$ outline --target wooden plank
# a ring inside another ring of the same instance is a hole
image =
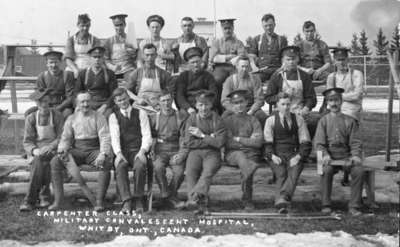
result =
[[[0,76],[0,80],[15,81],[35,81],[37,80],[37,76],[2,76],[1,78]]]

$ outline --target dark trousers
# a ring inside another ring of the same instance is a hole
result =
[[[38,199],[43,200],[50,200],[50,190],[49,186],[51,179],[50,161],[51,157],[41,157],[35,156],[31,163],[30,172],[30,176],[27,193],[24,199],[25,203],[32,204],[30,205],[35,205]]]
[[[364,171],[362,166],[353,166],[351,167],[345,168],[350,170],[351,179],[350,183],[351,191],[349,205],[350,208],[357,208],[361,207],[362,191]],[[322,205],[323,207],[327,206],[331,206],[331,197],[333,176],[340,170],[344,168],[335,166],[325,165],[323,169],[323,174],[321,177],[321,187]]]
[[[232,151],[227,154],[225,158],[229,165],[239,167],[241,172],[241,186],[243,194],[242,195],[242,201],[251,201],[253,192],[253,176],[259,165],[257,161],[258,158],[257,155],[247,154],[245,151],[237,150],[236,151]]]
[[[187,158],[186,163],[186,174],[188,189],[188,200],[197,200],[201,196],[207,196],[213,177],[219,169],[221,165],[221,156],[219,151],[210,149],[196,149],[190,151]]]

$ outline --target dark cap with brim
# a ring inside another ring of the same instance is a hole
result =
[[[63,53],[59,51],[58,51],[51,50],[46,52],[42,55],[45,57],[48,59],[48,58],[55,57],[61,60],[63,56]]]
[[[296,57],[296,56],[299,57],[300,55],[300,48],[297,46],[287,46],[283,48],[280,51],[280,58],[283,58],[283,56]]]
[[[201,56],[203,56],[203,52],[201,48],[197,47],[193,47],[186,49],[184,52],[183,57],[185,61],[187,61],[191,58],[195,56],[203,57]]]
[[[146,21],[147,26],[149,26],[151,22],[156,21],[154,22],[158,22],[161,26],[162,27],[163,27],[165,23],[164,18],[159,15],[152,15],[148,17]]]
[[[116,14],[109,17],[109,18],[113,20],[116,19],[126,20],[124,19],[127,17],[129,16],[126,14]]]
[[[333,87],[334,88],[330,88],[323,91],[322,93],[324,97],[339,96],[341,96],[344,91],[344,89],[343,88]]]
[[[104,55],[105,51],[105,48],[101,46],[96,46],[94,47],[89,50],[88,51],[87,53],[92,56],[99,55],[101,56]]]
[[[345,47],[336,47],[332,49],[333,57],[336,59],[344,59],[348,57],[348,52],[351,50]]]
[[[38,89],[40,90],[36,90],[31,94],[30,94],[29,98],[33,101],[37,101],[41,100],[44,96],[48,95],[51,90],[52,89]]]
[[[226,19],[220,19],[218,20],[220,23],[222,27],[228,26],[232,26],[234,25],[234,21],[237,19],[233,18],[228,18]]]
[[[211,91],[207,90],[199,90],[196,96],[196,102],[207,103],[213,103],[215,98],[215,93]]]
[[[248,99],[249,95],[249,91],[247,90],[239,89],[241,90],[235,90],[228,94],[227,97],[231,99],[232,100],[242,97],[245,99]]]

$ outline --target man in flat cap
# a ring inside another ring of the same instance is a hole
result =
[[[171,79],[170,73],[156,65],[157,49],[155,45],[151,43],[146,43],[142,48],[143,66],[138,68],[131,73],[128,80],[127,89],[137,95],[142,100],[137,100],[136,103],[144,105],[149,105],[154,108],[158,109],[158,99],[162,91],[163,90],[167,90],[173,95],[175,95],[175,88],[174,83]]]
[[[211,110],[215,99],[215,93],[205,90],[199,92],[196,98],[196,107],[198,112],[190,115],[185,124],[185,144],[189,150],[189,153],[186,162],[186,168],[185,172],[187,181],[187,186],[188,198],[186,205],[189,209],[193,208],[200,211],[206,210],[208,203],[208,193],[212,178],[220,168],[221,164],[221,155],[220,150],[226,142],[226,131],[221,118],[215,112]]]
[[[137,52],[139,52],[128,39],[125,30],[126,26],[126,22],[125,20],[127,16],[126,14],[117,14],[110,17],[114,26],[116,34],[110,38],[106,39],[105,44],[106,52],[105,54],[107,67],[115,73],[117,78],[127,80],[129,73],[133,71],[136,67]]]
[[[47,94],[50,99],[50,106],[61,112],[65,118],[73,112],[73,100],[75,89],[75,79],[73,73],[69,71],[64,70],[60,67],[62,59],[63,53],[56,51],[47,51],[43,56],[45,57],[47,70],[39,74],[37,79],[36,84],[35,90],[44,91],[42,90],[50,89]],[[38,107],[31,107],[24,115],[28,115],[32,112],[36,111]]]
[[[208,90],[214,92],[218,91],[217,84],[213,76],[210,72],[206,71],[202,65],[203,52],[201,48],[197,47],[191,47],[184,52],[184,58],[187,64],[189,70],[182,72],[178,77],[176,81],[177,94],[176,97],[176,102],[178,109],[182,110],[190,114],[197,112],[195,108],[196,102],[195,98],[200,90]],[[219,102],[213,102],[213,109],[218,109]]]
[[[106,68],[104,65],[105,57],[104,59],[105,48],[101,46],[96,46],[89,50],[88,53],[91,58],[91,66],[85,69],[80,71],[78,76],[77,83],[77,91],[87,91],[91,96],[91,101],[93,109],[104,115],[108,117],[111,112],[111,108],[113,104],[111,97],[112,92],[118,87],[118,83],[116,79],[115,74],[112,70]]]
[[[265,33],[255,36],[252,40],[249,51],[250,55],[255,56],[256,65],[260,68],[266,68],[259,72],[260,77],[262,84],[269,80],[272,75],[277,69],[281,67],[281,60],[279,54],[281,49],[288,45],[287,37],[279,35],[275,33],[275,28],[276,24],[274,15],[270,14],[266,14],[261,18],[261,23]]]
[[[31,173],[28,186],[28,190],[23,203],[20,207],[20,211],[30,211],[35,208],[38,200],[40,201],[39,206],[43,208],[50,205],[50,190],[49,185],[51,180],[50,171],[50,161],[56,152],[58,143],[61,135],[64,123],[64,118],[60,112],[50,108],[51,97],[49,96],[50,90],[48,89],[39,89],[30,95],[30,99],[35,101],[38,110],[29,114],[26,118],[25,122],[23,147],[30,157]]]
[[[361,215],[361,202],[363,179],[364,174],[362,164],[362,145],[359,127],[355,119],[341,112],[342,98],[343,88],[331,88],[324,91],[323,94],[325,96],[330,112],[320,119],[314,139],[314,145],[316,148],[322,168],[319,174],[321,178],[322,213],[331,213],[331,199],[332,181],[334,174],[341,170],[348,170],[351,176],[351,180],[350,184],[351,190],[349,206],[349,213],[355,216]]]
[[[146,177],[147,159],[146,155],[149,151],[152,144],[152,140],[149,121],[148,117],[145,111],[136,109],[131,106],[129,97],[125,88],[118,88],[113,91],[112,97],[116,105],[113,112],[109,118],[109,123],[112,149],[116,157],[114,164],[115,166],[117,184],[121,198],[123,202],[122,211],[130,215],[132,208],[132,201],[135,206],[136,213],[143,213],[144,192]],[[131,194],[129,176],[128,178],[129,167],[132,167],[134,172],[134,191],[133,195]]]
[[[78,17],[77,26],[79,30],[76,34],[68,38],[66,44],[64,58],[67,65],[67,69],[73,72],[76,79],[78,76],[79,70],[85,69],[89,67],[91,63],[90,55],[88,53],[89,50],[94,47],[100,45],[100,40],[96,37],[89,33],[89,31],[91,24],[91,20],[87,14],[79,14]]]
[[[331,64],[331,58],[329,53],[329,49],[326,43],[317,37],[316,28],[315,24],[311,21],[306,21],[303,25],[303,31],[305,39],[298,42],[295,45],[299,47],[301,56],[300,65],[304,71],[311,75],[313,80],[325,81],[330,72]]]
[[[252,201],[252,195],[253,177],[254,173],[259,166],[261,159],[261,148],[264,141],[260,122],[253,116],[248,114],[248,101],[249,95],[247,90],[235,90],[228,94],[227,97],[230,101],[231,109],[233,113],[222,117],[226,129],[227,139],[225,146],[225,158],[229,165],[239,167],[241,172],[241,185],[243,194],[242,199],[244,204],[244,208],[249,210],[254,208]]]
[[[184,58],[184,52],[188,49],[192,47],[199,47],[202,51],[202,66],[205,68],[208,64],[208,45],[205,39],[193,32],[194,26],[195,28],[194,21],[191,17],[183,17],[181,20],[181,29],[183,33],[173,44],[172,47],[173,50],[177,50],[177,54],[175,57],[176,62],[179,66],[178,71],[181,72],[188,70],[187,66],[187,62]]]
[[[177,198],[179,188],[183,180],[186,159],[188,154],[188,150],[184,144],[184,124],[189,114],[182,111],[177,111],[172,108],[173,98],[170,92],[164,90],[159,98],[160,106],[160,112],[157,113],[150,116],[151,130],[152,128],[153,144],[152,151],[155,179],[159,186],[161,194],[160,207],[170,207],[177,208],[183,204]],[[170,167],[172,171],[172,178],[168,184],[166,168]]]
[[[245,45],[238,39],[234,33],[234,23],[235,19],[220,19],[221,26],[223,34],[223,37],[220,38],[213,41],[210,48],[209,57],[209,68],[213,70],[213,74],[217,83],[218,87],[218,91],[217,96],[219,101],[222,90],[222,85],[225,81],[228,76],[234,73],[235,69],[234,65],[231,63],[232,59],[240,55],[246,55]]]
[[[171,43],[166,39],[161,37],[160,33],[165,23],[164,18],[158,15],[152,15],[147,18],[146,23],[150,32],[150,37],[142,40],[139,45],[140,51],[141,53],[145,45],[152,43],[156,48],[157,54],[155,64],[160,68],[169,72],[173,72],[173,62],[175,58],[174,54],[171,50]],[[139,68],[142,64],[142,61],[138,61],[139,63]],[[140,53],[140,58],[144,59],[142,55]]]
[[[267,117],[266,113],[260,108],[264,105],[264,97],[262,93],[261,83],[260,78],[250,73],[251,69],[250,64],[250,60],[247,56],[241,55],[243,56],[239,56],[236,66],[237,73],[234,74],[228,77],[224,83],[222,92],[221,97],[221,104],[225,109],[224,116],[233,112],[231,101],[228,96],[232,92],[236,90],[244,90],[248,91],[249,96],[248,101],[247,114],[256,116],[259,120],[262,126],[263,126]]]
[[[107,121],[104,115],[93,110],[91,106],[91,94],[88,92],[79,92],[76,97],[76,103],[77,107],[74,113],[67,118],[57,150],[58,155],[51,160],[52,183],[54,191],[54,203],[48,208],[51,210],[57,210],[62,207],[64,194],[63,185],[63,172],[65,168],[78,183],[84,194],[89,200],[95,211],[102,211],[105,209],[104,202],[105,196],[109,185],[113,156],[111,148],[111,140]],[[88,187],[81,174],[79,168],[82,164],[86,164],[94,168],[98,169],[98,184],[96,198]]]
[[[282,67],[272,75],[266,94],[266,102],[274,106],[278,101],[278,96],[279,92],[284,92],[290,95],[290,102],[291,104],[290,111],[305,118],[312,138],[317,124],[318,118],[310,114],[311,110],[316,106],[317,101],[315,92],[310,75],[298,68],[299,56],[299,48],[296,46],[287,46],[281,50]]]
[[[267,120],[265,124],[264,131],[265,148],[264,157],[269,162],[277,180],[276,185],[275,205],[280,213],[287,213],[287,209],[292,199],[297,183],[297,181],[303,169],[303,165],[310,153],[312,148],[310,136],[305,121],[301,116],[290,112],[291,100],[291,95],[280,91],[277,96],[277,111],[271,116]]]

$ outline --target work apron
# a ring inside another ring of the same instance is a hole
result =
[[[299,71],[297,69],[297,75],[298,79],[296,80],[289,80],[287,79],[286,72],[282,72],[283,81],[282,84],[282,92],[286,93],[290,95],[291,101],[290,111],[293,113],[298,114],[303,107],[303,85],[302,80],[301,80]]]
[[[179,43],[179,53],[180,55],[184,62],[184,52],[188,49],[196,46],[195,40],[191,41],[193,42],[183,42]],[[186,61],[179,66],[179,72],[187,71],[189,69]]]
[[[87,44],[79,44],[78,41],[76,34],[74,37],[74,51],[76,56],[74,61],[79,70],[88,68],[91,64],[90,56],[87,52],[91,49],[93,45],[94,39],[92,35],[89,35],[89,36]]]
[[[43,148],[42,147],[47,145],[54,141],[57,137],[57,135],[55,131],[53,117],[52,111],[50,111],[49,122],[47,125],[39,125],[40,121],[39,116],[40,116],[39,111],[36,111],[36,122],[37,140],[37,144],[39,148]]]
[[[150,106],[151,106],[156,109],[158,108],[159,99],[160,93],[161,95],[161,90],[159,77],[157,69],[155,69],[155,78],[149,78],[145,77],[144,69],[143,71],[143,75],[138,92],[138,96],[142,98],[148,102]]]
[[[120,70],[116,71],[114,71],[116,75],[123,74],[130,71],[134,70],[134,67],[131,62],[131,58],[134,51],[134,49],[130,47],[128,47],[125,40],[122,41],[124,42],[117,42],[117,40],[115,36],[113,38],[112,54],[111,59],[112,59],[112,63],[116,65],[120,65]]]

